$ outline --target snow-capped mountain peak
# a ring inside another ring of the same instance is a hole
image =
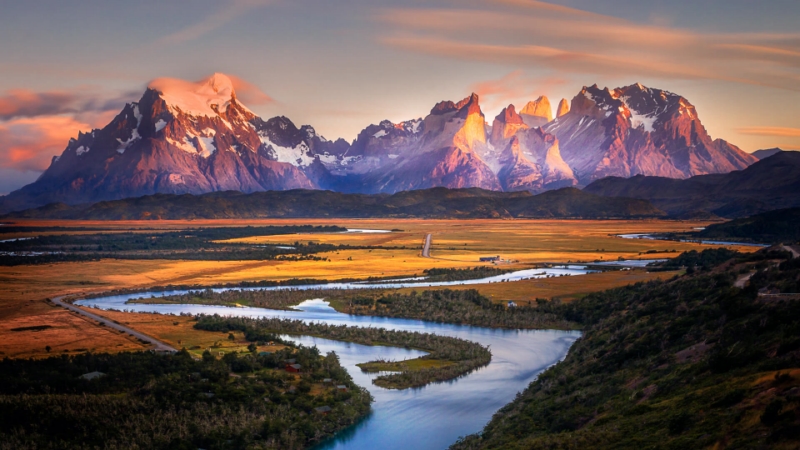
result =
[[[196,83],[170,78],[159,78],[149,83],[148,87],[158,92],[160,96],[174,113],[182,113],[194,116],[201,116],[214,117],[226,111],[232,100],[236,98],[232,80],[227,75],[216,73],[206,79]]]

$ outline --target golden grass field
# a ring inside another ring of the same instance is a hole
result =
[[[519,304],[533,301],[538,298],[551,299],[556,297],[565,302],[569,302],[581,298],[590,293],[641,282],[645,282],[657,279],[668,279],[674,276],[679,272],[648,272],[644,270],[633,270],[629,271],[611,271],[577,276],[524,280],[516,282],[484,284],[477,284],[446,287],[453,290],[476,289],[497,303],[512,300]],[[402,293],[408,293],[415,289],[408,288],[397,290]]]
[[[534,263],[580,261],[673,257],[679,253],[641,254],[650,251],[703,249],[699,244],[616,238],[612,234],[683,231],[707,225],[703,222],[645,220],[637,221],[529,220],[272,219],[262,220],[135,221],[104,222],[84,221],[19,221],[20,224],[39,226],[102,227],[116,230],[147,229],[175,229],[216,226],[299,225],[334,225],[365,229],[402,229],[389,235],[361,233],[264,236],[236,240],[256,244],[291,244],[296,241],[369,246],[406,247],[402,249],[344,250],[322,254],[326,261],[212,261],[110,260],[25,266],[0,267],[0,337],[0,353],[16,356],[42,354],[42,342],[49,339],[58,345],[58,351],[84,349],[105,350],[137,348],[138,344],[63,311],[54,311],[44,300],[58,295],[102,292],[119,288],[142,288],[170,284],[196,284],[200,285],[297,278],[335,279],[416,275],[432,267],[475,267],[480,256],[498,255],[512,262],[508,268],[525,268]],[[559,297],[568,300],[596,291],[673,274],[651,274],[638,270],[627,272],[612,272],[578,277],[466,286],[478,289],[496,301]],[[433,235],[432,258],[422,258],[420,254],[423,240],[427,232]],[[44,331],[11,332],[10,329],[41,324],[59,324]],[[147,333],[144,321],[133,326]],[[753,247],[740,247],[740,251],[754,251]],[[153,330],[155,338],[164,330]]]

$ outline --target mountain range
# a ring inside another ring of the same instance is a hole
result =
[[[0,212],[16,211],[56,202],[78,204],[155,194],[196,194],[232,190],[248,193],[271,190],[325,189],[348,193],[388,193],[437,187],[539,192],[566,187],[583,186],[606,176],[628,177],[640,175],[682,178],[744,169],[759,159],[722,140],[712,140],[702,125],[694,107],[683,96],[637,84],[612,90],[586,86],[570,101],[560,100],[555,117],[546,96],[526,104],[519,112],[510,104],[488,124],[475,93],[459,102],[441,101],[424,117],[396,123],[387,120],[364,128],[353,142],[324,139],[309,125],[298,127],[285,116],[262,120],[238,100],[230,78],[220,73],[198,83],[156,81],[150,84],[139,102],[129,103],[106,127],[77,135],[37,181],[0,199]]]

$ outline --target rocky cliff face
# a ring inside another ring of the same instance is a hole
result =
[[[557,117],[561,117],[568,113],[569,111],[569,103],[566,98],[562,98],[558,105],[556,118]]]
[[[264,123],[238,101],[229,78],[219,73],[200,83],[165,83],[150,86],[139,101],[129,104],[104,128],[81,134],[70,141],[62,154],[54,158],[51,165],[36,182],[7,196],[2,203],[3,209],[14,209],[57,201],[77,203],[114,199],[157,193],[185,193],[198,194],[211,191],[232,190],[247,192],[317,187],[299,168],[276,157],[277,143],[271,141],[271,127],[281,127],[278,123]],[[306,149],[296,145],[292,150],[300,158]],[[276,141],[287,145],[290,139]]]
[[[128,104],[105,128],[77,135],[36,182],[0,199],[0,211],[13,211],[53,202],[80,203],[161,193],[192,194],[226,190],[248,192],[293,189],[327,189],[345,192],[384,193],[441,186],[452,188],[476,187],[497,190],[537,192],[560,187],[583,185],[606,176],[630,177],[639,174],[678,178],[743,169],[757,160],[729,143],[709,138],[689,100],[668,92],[637,85],[611,90],[585,86],[569,105],[562,98],[554,120],[549,100],[543,96],[527,104],[518,115],[513,104],[506,107],[488,126],[475,93],[459,102],[445,101],[436,104],[426,117],[396,123],[385,121],[366,127],[351,144],[343,140],[328,141],[308,125],[298,127],[286,117],[260,118],[237,100],[230,78],[217,73],[200,84],[163,80],[152,83],[138,102]]]
[[[553,120],[552,108],[548,98],[545,96],[541,96],[537,99],[529,102],[523,108],[520,113],[528,127],[532,128],[539,127]]]
[[[562,156],[583,185],[606,176],[630,177],[639,174],[678,178],[685,178],[700,174],[724,173],[745,168],[756,161],[755,157],[722,140],[712,140],[701,123],[694,107],[684,98],[672,93],[637,84],[613,90],[600,89],[596,86],[586,87],[573,98],[569,112],[542,127],[558,137]]]

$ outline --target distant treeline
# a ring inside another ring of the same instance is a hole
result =
[[[256,218],[395,218],[414,217],[437,218],[640,218],[662,217],[666,214],[645,200],[617,197],[602,197],[573,188],[565,188],[534,195],[527,192],[497,192],[476,188],[454,189],[434,188],[399,192],[391,195],[381,194],[372,195],[343,193],[319,190],[299,190],[258,192],[246,194],[232,191],[195,195],[160,194],[81,205],[51,204],[38,208],[14,212],[1,217],[5,219],[24,218],[48,219],[122,220]]]
[[[334,353],[322,356],[317,349],[300,346],[265,355],[229,353],[219,360],[206,351],[200,361],[184,351],[170,356],[151,353],[88,354],[56,357],[40,360],[0,360],[0,449],[64,449],[68,448],[147,449],[232,449],[236,448],[301,449],[332,435],[357,421],[370,410],[371,395],[355,384]],[[330,387],[317,394],[311,394],[312,384],[321,384],[326,377],[334,380],[331,385],[347,385],[347,393]],[[284,371],[285,359],[293,358],[304,367],[299,380]],[[88,381],[79,377],[95,371],[105,374]],[[315,407],[331,407],[330,414],[317,414]]]
[[[422,271],[427,277],[427,281],[459,281],[485,278],[504,274],[520,269],[503,269],[491,266],[479,266],[472,268],[433,268]]]
[[[475,289],[463,290],[427,290],[420,293],[413,291],[409,294],[402,294],[394,292],[374,296],[362,295],[351,299],[351,306],[346,307],[345,311],[352,314],[410,318],[437,322],[463,324],[484,327],[514,329],[576,329],[578,325],[563,318],[555,307],[561,303],[557,300],[549,302],[541,301],[529,305],[521,302],[515,306],[508,307],[504,304],[494,303]]]
[[[319,253],[348,249],[385,248],[377,247],[323,244],[309,241],[302,242],[302,233],[333,233],[346,231],[346,228],[335,226],[304,226],[235,227],[191,229],[176,231],[146,231],[104,232],[93,234],[76,234],[48,235],[5,242],[0,242],[0,265],[40,264],[57,262],[98,260],[106,258],[125,259],[237,260],[324,260],[328,257],[314,256]],[[296,235],[281,244],[258,245],[220,242],[227,240],[253,236],[278,235]]]
[[[129,303],[164,304],[196,304],[234,306],[239,305],[284,310],[310,299],[323,298],[327,299],[340,298],[346,299],[356,294],[355,290],[321,289],[287,289],[265,290],[255,289],[251,290],[243,289],[232,289],[217,291],[210,289],[192,291],[185,294],[160,297],[143,297],[129,301]]]
[[[445,367],[436,367],[379,376],[373,382],[378,385],[400,389],[423,386],[432,382],[450,380],[465,375],[475,369],[489,363],[491,359],[490,351],[479,344],[457,338],[441,336],[425,333],[402,331],[391,331],[380,328],[367,328],[336,325],[314,322],[308,323],[298,320],[270,318],[257,319],[200,315],[194,328],[210,331],[241,331],[249,341],[268,340],[279,334],[307,335],[367,345],[388,345],[422,350],[430,353],[422,358],[446,363]]]

